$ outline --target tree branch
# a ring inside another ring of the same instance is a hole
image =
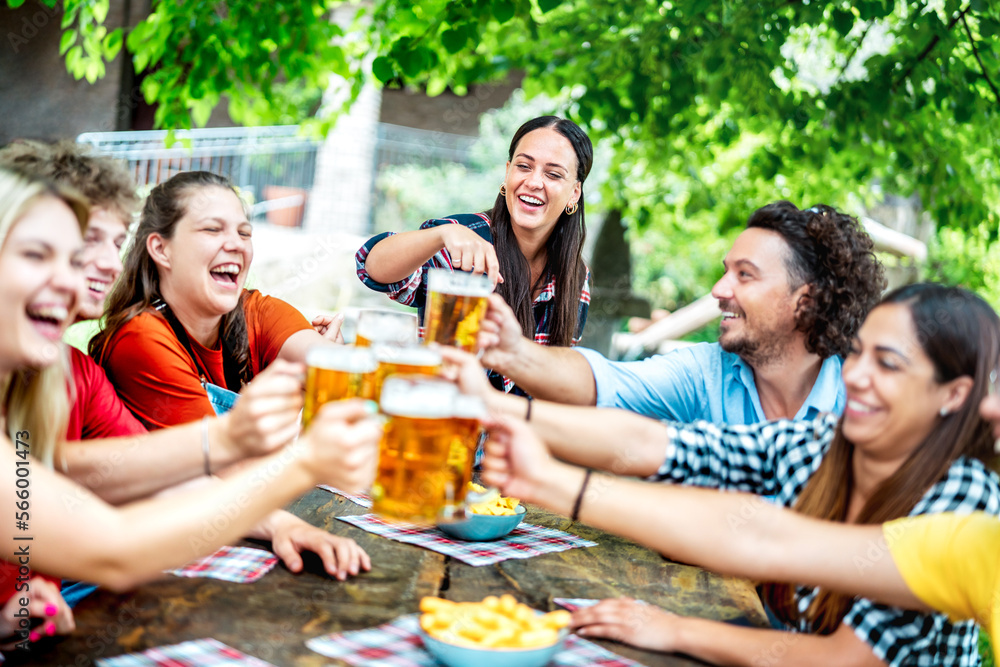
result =
[[[847,58],[837,77],[835,85],[840,83],[844,76],[847,69],[860,49],[872,25],[872,22],[868,22],[862,34]]]
[[[935,35],[921,52],[902,76],[892,85],[892,91],[895,92],[899,85],[908,78],[918,64],[926,58],[934,48],[940,40],[940,35]],[[958,23],[971,8],[971,4],[959,11],[958,15],[954,17],[947,27],[948,32]]]
[[[993,92],[998,104],[1000,104],[1000,92],[990,79],[988,72],[981,59],[977,49],[976,44],[964,14],[962,14],[961,19],[970,43],[975,59],[979,65],[985,79],[990,88]]]

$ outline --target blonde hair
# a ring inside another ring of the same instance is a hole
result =
[[[31,454],[51,468],[65,435],[69,413],[68,386],[71,390],[68,353],[60,344],[58,357],[40,369],[19,367],[5,378],[0,378],[0,394],[6,418],[5,424],[7,435],[14,441],[21,430],[29,433],[29,439],[19,438],[29,444]],[[54,197],[68,205],[74,213],[82,234],[86,229],[89,214],[86,200],[72,190],[6,169],[0,169],[0,251],[10,231],[32,206],[45,197]]]

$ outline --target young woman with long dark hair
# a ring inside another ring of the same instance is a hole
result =
[[[545,345],[568,346],[576,344],[582,335],[590,299],[589,273],[581,255],[586,235],[583,185],[593,164],[593,146],[584,131],[572,121],[554,116],[542,116],[526,122],[517,130],[510,144],[504,181],[491,211],[425,221],[417,231],[379,234],[368,241],[357,253],[358,276],[369,288],[387,293],[395,301],[418,308],[422,314],[426,296],[427,270],[434,267],[486,274],[496,286],[496,290],[512,308],[525,336]],[[510,391],[514,384],[494,374],[490,380],[498,387]]]

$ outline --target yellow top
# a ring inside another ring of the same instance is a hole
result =
[[[986,629],[994,641],[1000,640],[1000,519],[979,512],[969,515],[941,514],[902,518],[884,524],[883,533],[894,561],[908,587],[922,602],[956,620],[973,619]]]

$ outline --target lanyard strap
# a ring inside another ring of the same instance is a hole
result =
[[[195,365],[203,384],[208,382],[208,373],[203,367],[199,358],[193,351],[188,334],[166,303],[158,299],[153,305],[155,309],[161,313],[174,332],[178,340],[186,350]],[[242,386],[239,369],[223,338],[221,345],[224,375],[227,388],[231,391],[238,393]]]

